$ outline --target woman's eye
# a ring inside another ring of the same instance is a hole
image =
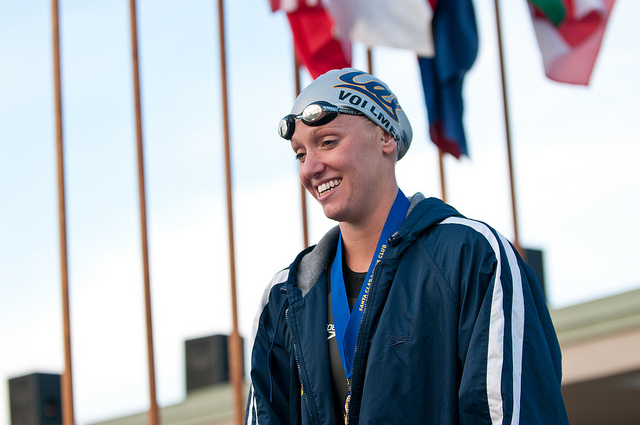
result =
[[[325,140],[322,142],[322,146],[329,146],[333,144],[337,143],[337,140],[329,139],[331,140]]]
[[[304,158],[305,154],[303,153],[297,153],[295,156],[296,161],[302,161]]]

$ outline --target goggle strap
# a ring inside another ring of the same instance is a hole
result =
[[[302,112],[298,115],[290,114],[284,117],[280,122],[278,131],[281,137],[290,141],[295,130],[295,119],[300,118],[303,123],[309,126],[320,126],[328,123],[337,117],[340,113],[352,115],[364,115],[363,113],[352,109],[339,107],[320,101],[322,102],[313,103],[304,108]],[[320,106],[323,113],[315,120],[311,121],[303,118],[305,108],[315,104]]]

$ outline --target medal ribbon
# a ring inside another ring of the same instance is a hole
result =
[[[340,233],[337,251],[331,267],[331,299],[337,345],[347,379],[350,378],[357,336],[361,319],[368,300],[373,280],[373,272],[377,263],[382,259],[387,248],[386,241],[400,227],[406,216],[410,203],[402,191],[398,189],[398,194],[390,211],[380,236],[374,256],[370,265],[353,311],[350,312],[344,281],[342,265],[342,238]]]

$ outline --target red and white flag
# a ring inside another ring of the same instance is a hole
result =
[[[434,0],[269,0],[272,11],[282,10],[286,12],[292,31],[296,53],[301,63],[305,65],[314,78],[329,70],[351,66],[351,41],[360,42],[368,46],[385,46],[413,50],[421,57],[432,57],[435,53],[432,28],[433,8]]]
[[[431,25],[433,14],[432,6],[428,0],[326,0],[327,8],[335,21],[334,35],[341,39],[347,39],[360,42],[368,46],[384,46],[408,49],[417,52],[419,56],[434,56],[434,49]]]
[[[322,5],[320,0],[270,0],[272,11],[281,10],[286,11],[292,32],[295,52],[299,60],[308,70],[314,79],[332,69],[339,69],[351,66],[351,45],[349,41],[335,38],[333,34],[334,21]]]

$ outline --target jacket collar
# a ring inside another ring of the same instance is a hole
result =
[[[310,291],[325,270],[336,249],[340,227],[336,226],[325,234],[318,244],[305,250],[299,255],[291,266],[291,276],[295,276],[295,285],[302,293],[303,298]],[[398,232],[403,236],[403,244],[409,243],[416,239],[424,229],[448,217],[460,215],[455,209],[436,198],[426,198],[419,192],[410,198],[411,203],[405,220]]]

